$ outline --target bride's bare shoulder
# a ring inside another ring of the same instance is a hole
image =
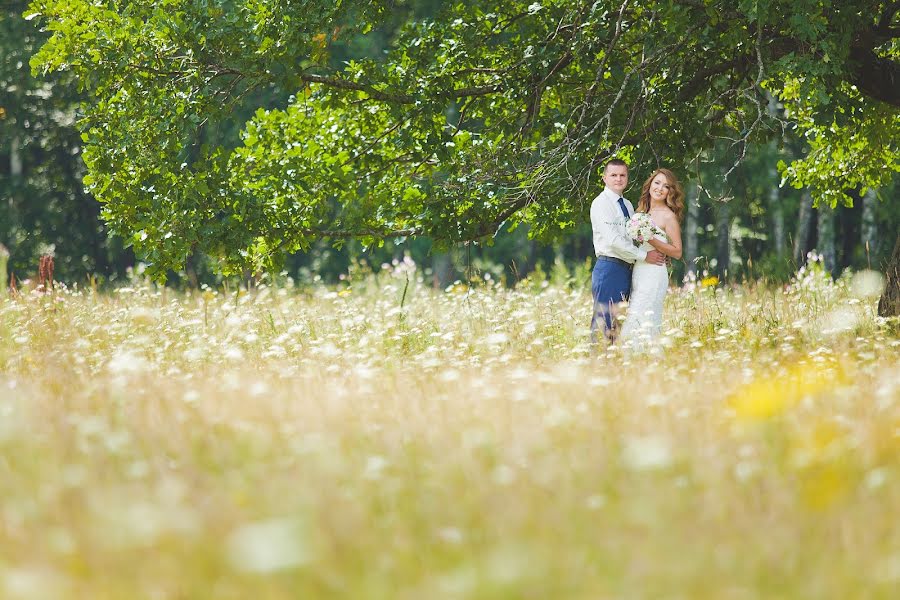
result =
[[[653,210],[653,216],[661,222],[661,224],[673,221],[677,222],[677,218],[674,212],[670,208],[666,207],[660,207]]]

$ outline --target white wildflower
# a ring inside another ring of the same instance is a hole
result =
[[[636,470],[651,470],[664,468],[669,466],[673,460],[670,441],[664,437],[652,435],[653,436],[638,436],[626,438],[623,454],[623,459],[627,467]]]
[[[227,542],[228,556],[232,566],[241,571],[267,573],[299,567],[308,563],[313,556],[303,523],[295,519],[272,519],[250,523],[239,528],[230,535]]]

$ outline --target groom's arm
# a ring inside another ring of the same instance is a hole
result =
[[[602,240],[608,254],[615,257],[631,261],[644,261],[647,256],[647,252],[635,246],[630,237],[626,234],[622,225],[623,215],[617,211],[613,214],[606,210],[604,204],[596,198],[591,207],[591,220],[594,239]]]

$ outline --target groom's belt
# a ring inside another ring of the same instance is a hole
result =
[[[597,256],[597,261],[606,261],[611,262],[618,263],[629,268],[633,268],[633,264],[629,262],[619,258],[610,256],[602,255]]]

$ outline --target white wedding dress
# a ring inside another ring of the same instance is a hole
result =
[[[668,288],[669,279],[667,265],[655,265],[639,260],[634,266],[632,273],[632,285],[627,314],[619,340],[626,346],[640,350],[649,350],[655,346],[660,334],[664,301]],[[646,241],[640,248],[649,251],[655,249]],[[667,241],[664,237],[659,239]]]

